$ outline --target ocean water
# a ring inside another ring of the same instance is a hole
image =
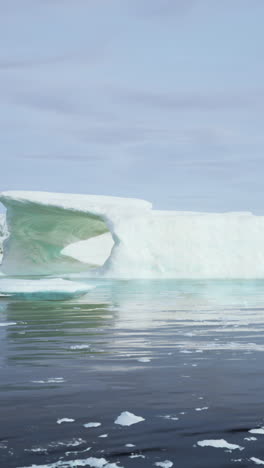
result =
[[[244,467],[254,466],[264,460],[264,374],[264,281],[106,281],[93,281],[96,288],[81,298],[64,301],[20,300],[2,297],[0,301],[0,468],[39,467],[105,466],[110,463],[129,468],[161,466],[162,467],[209,468],[237,466]],[[135,423],[128,426],[118,424],[118,417],[124,412],[132,413],[123,415],[123,420]],[[140,417],[139,423],[133,415]]]

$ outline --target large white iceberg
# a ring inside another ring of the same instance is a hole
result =
[[[11,191],[2,193],[0,199],[7,209],[7,225],[9,236],[4,242],[4,254],[1,271],[8,274],[40,274],[77,272],[90,270],[91,276],[97,275],[114,278],[170,278],[193,279],[210,278],[221,279],[236,278],[240,279],[264,278],[264,216],[256,216],[251,213],[210,213],[162,211],[153,210],[151,203],[141,200],[112,197],[85,195]]]

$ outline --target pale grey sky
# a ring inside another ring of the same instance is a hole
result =
[[[264,2],[260,0],[102,0],[16,0],[9,2],[0,1],[0,162],[1,166],[0,186],[2,190],[16,189],[76,192],[144,198],[153,202],[156,208],[220,211],[233,210],[250,210],[263,213],[264,131],[263,127],[264,39]]]

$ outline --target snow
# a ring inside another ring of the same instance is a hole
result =
[[[226,440],[222,439],[211,439],[213,440],[208,440],[198,441],[197,444],[198,446],[203,447],[204,447],[225,448],[231,450],[235,450],[237,449],[242,450],[245,448],[238,445],[229,443]]]
[[[250,213],[223,213],[165,212],[153,210],[151,203],[141,200],[112,197],[41,192],[31,192],[11,191],[0,194],[0,199],[7,209],[7,226],[10,236],[4,243],[4,256],[1,269],[4,273],[20,275],[79,272],[85,270],[92,276],[101,276],[113,278],[164,278],[199,279],[203,278],[228,279],[239,279],[264,278],[264,247],[263,242],[264,216],[257,216]]]
[[[118,424],[124,426],[128,426],[141,422],[145,420],[143,417],[134,415],[134,414],[127,411],[125,411],[121,413],[115,421],[115,424]]]

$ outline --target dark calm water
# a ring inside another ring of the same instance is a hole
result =
[[[94,463],[103,466],[104,461],[91,461],[90,457],[106,460],[123,467],[153,467],[158,462],[171,461],[175,467],[211,468],[237,466],[244,467],[255,466],[256,459],[264,460],[264,435],[247,432],[264,424],[264,282],[184,282],[172,281],[96,281],[97,288],[81,299],[68,301],[17,301],[2,297],[0,306],[0,468],[89,466]],[[115,420],[124,410],[146,419],[129,427],[115,424]],[[240,445],[244,450],[209,447],[200,447],[197,442],[223,439],[230,444]],[[101,426],[84,428],[84,423],[99,422]],[[58,423],[64,417],[75,421]]]

